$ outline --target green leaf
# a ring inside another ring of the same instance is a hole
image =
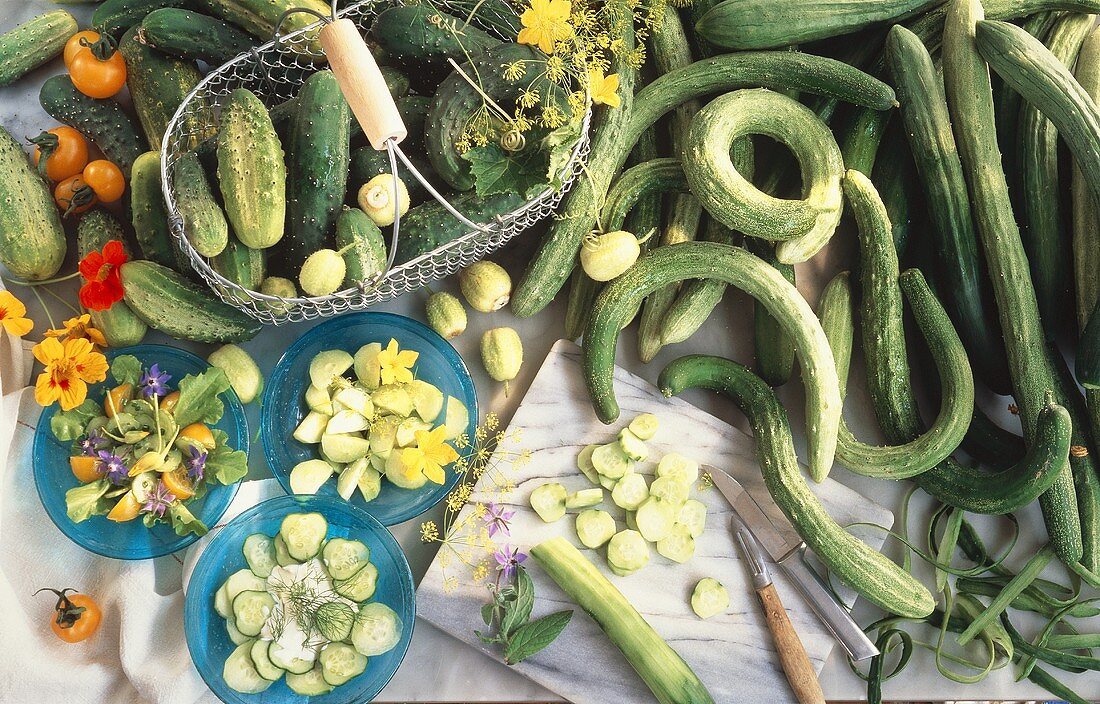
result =
[[[52,433],[61,441],[71,441],[82,437],[85,433],[88,422],[93,418],[102,415],[102,409],[96,402],[87,398],[82,404],[70,410],[58,412],[51,418],[50,425]]]
[[[501,633],[506,637],[511,637],[516,630],[528,622],[534,604],[534,589],[532,579],[522,567],[517,570],[516,588],[516,595],[514,600],[509,602],[506,608],[500,626]]]
[[[545,171],[545,154],[540,149],[525,149],[518,152],[507,153],[496,144],[489,144],[484,146],[472,148],[461,156],[471,164],[471,172],[475,180],[475,189],[478,196],[483,198],[493,194],[521,193],[527,197],[533,191],[540,190],[546,186]]]
[[[110,482],[106,479],[102,479],[70,489],[65,493],[67,516],[76,524],[94,516],[103,515],[109,512],[112,506],[112,501],[103,497],[111,488]]]
[[[208,454],[205,465],[205,475],[207,482],[212,478],[224,485],[232,484],[240,480],[246,475],[248,470],[246,452],[234,449],[228,445],[228,435],[220,429],[214,428],[212,432],[214,438],[215,446]]]
[[[110,372],[112,376],[118,384],[129,384],[135,388],[139,383],[142,372],[142,364],[137,358],[131,355],[120,355],[112,360],[110,364]]]
[[[564,629],[570,620],[573,613],[571,609],[552,613],[525,624],[517,629],[511,637],[504,650],[504,657],[506,664],[513,665],[537,653],[552,643]]]
[[[182,502],[177,501],[169,506],[168,515],[175,531],[179,536],[183,536],[193,533],[200,537],[206,534],[208,530],[207,526],[201,521],[196,518]]]
[[[482,606],[481,611],[482,618],[486,626],[492,626],[494,616],[495,606],[493,603],[487,603]]]
[[[215,423],[223,416],[224,406],[218,395],[230,389],[230,384],[223,370],[215,367],[199,374],[185,376],[178,385],[180,396],[172,414],[181,428],[196,422]]]
[[[488,644],[492,644],[501,642],[501,639],[497,636],[489,636],[484,634],[478,630],[474,631],[476,637],[483,643]]]
[[[562,186],[561,173],[568,163],[581,133],[581,121],[577,119],[569,122],[562,126],[552,131],[543,139],[542,144],[543,151],[548,154],[548,161],[549,165],[546,175],[546,179],[552,188],[556,190]]]

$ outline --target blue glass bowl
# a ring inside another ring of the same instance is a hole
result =
[[[293,467],[300,462],[319,457],[319,446],[300,443],[292,437],[293,431],[308,411],[303,395],[310,384],[308,366],[314,356],[323,350],[341,349],[353,354],[364,344],[378,342],[385,347],[391,338],[396,339],[401,348],[420,352],[414,370],[415,377],[437,386],[446,397],[453,396],[463,402],[469,411],[469,437],[473,439],[478,417],[477,400],[473,382],[463,360],[449,343],[425,325],[404,316],[378,312],[366,312],[346,315],[328,321],[309,330],[286,351],[269,377],[261,411],[261,439],[269,467],[287,492],[292,493],[289,476]],[[459,480],[458,473],[448,468],[446,483],[439,485],[430,482],[415,490],[400,488],[384,480],[380,493],[373,501],[365,502],[357,491],[351,501],[385,525],[393,525],[415,517],[440,502]],[[335,481],[329,480],[318,493],[338,498]]]
[[[132,560],[153,558],[176,552],[194,543],[198,535],[178,536],[170,524],[160,523],[147,529],[139,519],[122,523],[107,520],[105,516],[96,516],[76,524],[66,514],[65,492],[81,484],[71,472],[69,460],[73,443],[57,440],[50,428],[50,421],[61,409],[55,404],[44,409],[39,419],[34,438],[33,457],[35,483],[42,504],[53,522],[66,536],[85,549],[109,558]],[[171,346],[148,344],[109,350],[106,355],[110,361],[120,355],[134,355],[147,367],[157,363],[160,370],[171,375],[170,386],[174,387],[187,374],[201,373],[211,366],[196,355]],[[248,431],[243,407],[231,388],[221,395],[225,411],[220,421],[212,427],[225,431],[233,448],[248,452]],[[209,527],[214,526],[234,499],[238,486],[211,485],[208,493],[200,499],[187,503],[189,510]],[[110,383],[109,375],[108,380],[89,387],[88,398],[102,400]]]
[[[375,518],[338,497],[314,496],[280,496],[260,503],[237,516],[212,538],[200,556],[186,588],[184,623],[188,647],[196,668],[211,690],[224,702],[231,704],[341,704],[371,701],[391,679],[404,657],[411,639],[415,620],[415,592],[410,568],[397,541]],[[225,684],[222,673],[225,660],[236,647],[229,638],[224,621],[213,608],[214,594],[231,574],[247,567],[242,550],[245,539],[252,533],[277,534],[284,517],[296,512],[317,512],[325,517],[329,525],[328,538],[338,537],[358,540],[369,546],[371,562],[379,569],[376,590],[370,601],[383,603],[395,611],[403,624],[402,638],[393,649],[381,655],[369,658],[366,671],[325,696],[307,697],[293,693],[282,678],[261,694],[247,695],[232,690]]]

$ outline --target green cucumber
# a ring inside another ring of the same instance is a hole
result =
[[[143,258],[181,271],[186,268],[181,259],[182,254],[174,241],[169,226],[166,206],[161,185],[161,164],[159,151],[152,151],[141,154],[134,162],[130,179],[131,215],[137,244]]]
[[[470,230],[439,203],[432,200],[410,209],[401,219],[400,232],[396,248],[395,266],[412,260],[467,234]],[[450,202],[457,210],[476,223],[487,223],[520,207],[525,201],[522,195],[514,192],[493,195],[481,198],[471,191],[451,198]]]
[[[1001,332],[994,316],[988,314],[991,305],[986,272],[981,259],[961,162],[958,155],[941,79],[926,48],[913,32],[896,25],[889,33],[887,52],[890,67],[895,80],[907,137],[928,202],[938,267],[943,283],[941,294],[950,315],[971,359],[983,361],[977,368],[994,376],[993,387],[1006,391],[1008,375]]]
[[[816,556],[842,581],[872,603],[889,612],[908,617],[920,618],[931,613],[935,605],[932,596],[920,582],[886,557],[851,535],[831,518],[802,478],[786,413],[770,387],[742,365],[726,359],[698,355],[679,358],[666,367],[659,376],[658,385],[666,396],[676,395],[689,388],[700,387],[718,391],[730,397],[748,417],[757,445],[757,452],[765,483],[770,494]]]
[[[195,0],[105,0],[93,13],[91,21],[92,26],[97,32],[111,34],[116,40],[127,30],[140,24],[144,17],[156,10],[163,8],[172,8],[189,7],[195,5]]]
[[[323,69],[308,79],[298,95],[298,107],[291,121],[290,138],[287,148],[287,231],[279,247],[280,265],[284,271],[296,272],[309,255],[327,246],[333,235],[335,224],[345,197],[350,158],[350,109],[331,71]]]
[[[843,138],[839,142],[846,169],[854,169],[870,177],[874,166],[891,113],[867,108],[862,108],[854,112],[846,125]],[[899,93],[899,100],[904,106],[904,100]]]
[[[659,333],[661,344],[666,345],[682,342],[689,338],[701,327],[721,301],[728,286],[722,281],[710,279],[695,279],[682,284],[676,297],[665,311]],[[736,235],[731,230],[708,215],[703,227],[702,241],[736,245]],[[793,360],[793,348],[791,354]]]
[[[336,247],[341,250],[346,266],[344,289],[372,282],[377,276],[385,271],[387,263],[386,245],[381,232],[377,225],[359,208],[345,208],[336,222]]]
[[[123,265],[120,269],[125,301],[141,319],[150,326],[176,339],[204,342],[241,342],[252,338],[259,332],[261,325],[241,311],[216,299],[172,270],[149,261],[133,260]]]
[[[1026,256],[1012,208],[997,146],[989,72],[978,47],[984,43],[977,36],[1008,38],[1010,45],[1018,45],[1013,33],[1006,34],[1000,26],[982,22],[983,10],[978,0],[951,0],[944,29],[943,52],[945,88],[953,126],[972,200],[972,208],[989,270],[1002,331],[1012,331],[1004,340],[1014,394],[1020,409],[1025,441],[1034,442],[1035,425],[1048,392],[1055,388],[1055,375],[1045,354],[1045,340]],[[1055,485],[1042,496],[1040,501],[1050,541],[1060,558],[1069,565],[1079,561],[1082,551],[1081,530],[1068,458]],[[1066,140],[1072,144],[1071,131],[1053,120]],[[1097,151],[1096,176],[1100,179],[1100,150]],[[1039,47],[1028,54],[1048,51],[1024,32]],[[986,56],[1005,56],[986,47]],[[1027,100],[1029,93],[1013,85]]]
[[[317,13],[328,18],[331,14],[331,5],[324,0],[192,0],[197,9],[230,22],[244,30],[263,43],[273,39],[279,22],[283,20],[278,29],[281,37],[305,28],[318,22]],[[314,60],[321,55],[319,43],[314,39],[307,41],[299,40],[287,45],[290,50],[304,57],[306,61]],[[296,8],[305,8],[313,12],[289,12]]]
[[[9,85],[33,70],[61,54],[67,42],[78,30],[77,20],[68,12],[60,9],[39,15],[0,35],[0,86]]]
[[[559,215],[550,225],[514,294],[511,303],[513,313],[520,317],[530,317],[546,306],[555,296],[569,275],[584,237],[594,228],[594,204],[602,199],[611,180],[622,166],[641,133],[673,108],[687,100],[746,87],[762,87],[774,90],[794,90],[826,95],[857,104],[884,110],[894,106],[895,98],[890,86],[843,62],[796,52],[773,52],[740,52],[698,61],[659,77],[627,102],[627,90],[620,90],[624,106],[612,112],[613,125],[607,131],[596,128],[589,157],[588,178],[580,178],[558,208]]]
[[[264,249],[275,244],[283,237],[286,208],[287,176],[282,147],[265,105],[249,90],[240,88],[232,91],[222,107],[217,144],[217,178],[225,206],[225,214],[235,234],[244,245],[256,249]]]
[[[510,37],[516,36],[522,28],[515,6],[507,0],[448,0],[447,7],[465,22],[475,22],[483,28],[497,36]]]
[[[59,214],[46,183],[31,163],[20,144],[4,129],[0,127],[0,261],[11,274],[23,279],[39,280],[51,277],[60,269],[66,254],[66,239]]]
[[[61,122],[72,126],[101,150],[106,158],[120,168],[125,176],[129,177],[133,163],[148,147],[131,118],[114,99],[99,100],[85,96],[76,89],[67,75],[57,75],[46,80],[41,87],[39,97],[40,104],[47,114]]]
[[[369,36],[384,52],[388,60],[405,70],[410,77],[415,77],[418,85],[438,85],[440,80],[452,71],[447,59],[461,63],[492,47],[501,44],[501,40],[486,33],[476,26],[425,3],[392,6],[379,13],[372,23]]]
[[[791,341],[777,320],[767,312],[766,306],[754,300],[755,372],[771,386],[776,387],[785,384],[789,379],[793,371],[794,361],[794,349]],[[755,238],[749,238],[746,242],[746,248],[773,266],[791,283],[795,284],[795,270],[793,266],[780,263],[775,255],[774,248],[770,244]]]
[[[242,244],[236,237],[230,236],[226,246],[218,255],[210,258],[210,265],[213,270],[228,280],[250,291],[258,291],[266,275],[266,251],[261,249],[254,249]]]
[[[794,342],[806,384],[806,404],[811,476],[819,482],[826,477],[833,460],[842,402],[835,366],[828,341],[813,312],[794,286],[769,264],[741,249],[717,243],[687,242],[674,247],[658,248],[642,256],[632,268],[609,284],[596,300],[586,331],[582,359],[586,384],[598,417],[605,423],[613,422],[620,412],[614,394],[612,378],[615,345],[623,318],[632,311],[643,296],[661,286],[688,278],[715,278],[742,289],[765,304],[771,314],[781,322]]]
[[[221,19],[179,8],[161,8],[150,13],[141,20],[141,27],[137,35],[138,41],[161,52],[184,60],[201,61],[213,67],[217,67],[250,50],[254,44],[253,39],[240,30]]]
[[[222,252],[228,244],[229,230],[225,215],[214,194],[202,164],[194,152],[188,152],[178,157],[173,167],[173,183],[176,193],[176,202],[188,240],[198,254],[205,257],[213,257]]]
[[[101,331],[109,347],[124,347],[140,343],[147,331],[147,324],[136,316],[124,301],[117,301],[108,309],[99,311],[95,310],[88,310],[92,326]],[[78,255],[82,259],[94,250],[101,250],[108,241],[115,240],[125,243],[126,239],[120,224],[107,211],[96,208],[83,215],[78,225],[77,234]]]
[[[191,91],[197,86],[202,77],[194,63],[170,57],[140,43],[136,38],[140,25],[129,29],[119,41],[118,49],[125,59],[127,75],[127,85],[133,105],[151,149],[159,150],[169,123],[177,110]],[[191,129],[192,137],[199,140],[208,135],[208,130]]]
[[[1075,161],[1072,167],[1071,193],[1072,199],[1072,241],[1074,281],[1075,285],[1077,325],[1078,332],[1083,332],[1100,298],[1100,269],[1098,265],[1100,249],[1100,205],[1096,201],[1088,181]],[[1095,101],[1100,100],[1100,31],[1094,30],[1082,45],[1078,56],[1074,75],[1084,91]]]

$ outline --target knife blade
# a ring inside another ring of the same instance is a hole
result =
[[[708,472],[714,485],[725,498],[766,552],[794,584],[812,610],[854,661],[859,661],[879,655],[879,651],[831,589],[805,560],[806,544],[787,520],[773,521],[739,482],[723,470],[704,464],[703,469]]]

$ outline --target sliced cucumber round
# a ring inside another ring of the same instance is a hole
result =
[[[657,432],[659,423],[658,419],[655,415],[648,413],[643,413],[636,417],[629,423],[628,428],[635,436],[641,440],[646,441],[650,440]]]
[[[613,517],[605,511],[597,509],[590,509],[581,512],[576,516],[575,525],[578,537],[582,544],[591,549],[598,548],[607,542],[616,532],[616,525]]]
[[[662,476],[654,479],[649,488],[650,496],[660,499],[674,506],[679,507],[687,501],[690,485],[683,483],[679,477],[667,476]]]
[[[268,651],[268,657],[275,666],[289,673],[296,674],[303,674],[307,673],[314,668],[314,661],[291,655],[289,649],[282,647],[276,642],[271,642]]]
[[[281,535],[276,535],[273,542],[275,548],[276,560],[277,564],[284,567],[295,563],[295,561],[290,555],[286,545],[285,541]]]
[[[283,538],[290,556],[300,562],[304,562],[316,556],[320,551],[328,531],[328,525],[323,515],[314,512],[289,514],[283,519],[278,534]]]
[[[677,453],[670,453],[663,457],[658,464],[656,471],[656,477],[671,477],[677,479],[689,487],[697,481],[699,476],[699,466],[697,462]]]
[[[683,563],[694,557],[695,547],[695,541],[691,534],[690,530],[685,524],[675,523],[665,537],[657,541],[656,549],[659,554],[675,562]]]
[[[565,505],[566,509],[571,509],[586,508],[598,505],[603,502],[603,490],[600,488],[587,488],[568,494],[565,500]]]
[[[250,570],[254,574],[258,577],[266,579],[277,564],[274,544],[272,538],[259,532],[248,536],[245,540],[243,546],[243,553]]]
[[[623,451],[631,460],[638,461],[644,461],[648,458],[649,450],[645,443],[628,428],[624,428],[619,434],[618,439]]]
[[[319,664],[304,673],[298,674],[288,672],[286,676],[286,683],[294,693],[307,697],[320,696],[330,692],[335,688],[325,680],[321,666]]]
[[[394,648],[401,639],[403,625],[400,618],[390,607],[378,602],[374,602],[362,605],[351,634],[351,643],[359,653],[368,657],[380,655]]]
[[[342,601],[331,601],[319,605],[314,613],[314,622],[319,633],[327,640],[331,642],[342,641],[349,637],[352,629],[356,614],[356,610],[348,604]]]
[[[629,511],[635,511],[650,495],[649,488],[643,475],[635,473],[630,473],[621,478],[616,484],[612,492],[612,501],[619,507]]]
[[[361,602],[371,598],[375,592],[378,574],[378,569],[373,563],[367,562],[360,567],[352,576],[345,580],[335,580],[334,585],[336,593],[355,602]]]
[[[617,575],[626,576],[644,567],[650,561],[650,549],[642,534],[637,531],[628,529],[619,532],[610,538],[608,544],[607,561]]]
[[[706,505],[695,499],[687,499],[681,508],[677,520],[680,523],[688,527],[690,535],[694,538],[698,538],[704,532],[707,513],[707,509]]]
[[[250,656],[258,674],[266,680],[273,682],[279,680],[283,676],[285,671],[272,663],[268,655],[268,651],[270,646],[271,641],[260,640],[256,640],[252,642],[250,649]]]
[[[579,453],[577,457],[577,465],[582,474],[594,484],[600,484],[600,476],[592,464],[591,460],[593,452],[599,446],[595,445],[586,445]]]
[[[327,543],[322,551],[322,561],[333,580],[343,580],[349,578],[370,560],[370,550],[362,541],[340,538],[333,538]]]
[[[639,533],[649,542],[655,542],[666,536],[674,523],[678,514],[679,506],[652,496],[642,503],[638,508],[635,515]]]
[[[323,677],[328,684],[335,686],[343,685],[366,670],[368,658],[360,653],[353,646],[340,642],[332,642],[325,646],[320,653],[319,660]]]
[[[225,620],[227,633],[231,642],[235,645],[239,645],[252,639],[250,637],[245,635],[238,630],[235,624],[231,612],[230,617]]]
[[[238,645],[226,660],[223,666],[223,677],[226,685],[235,691],[245,694],[257,694],[266,690],[273,683],[259,674],[250,656],[252,641],[250,640]]]
[[[707,577],[700,580],[695,587],[691,599],[691,605],[693,610],[700,618],[705,619],[724,612],[730,605],[729,595],[725,587],[715,579]]]
[[[592,452],[591,460],[594,468],[601,475],[610,479],[618,480],[628,472],[632,471],[633,461],[626,453],[619,442],[613,442],[598,447]]]
[[[258,591],[246,590],[237,595],[232,602],[233,606],[234,621],[238,631],[247,636],[252,637],[258,636],[272,611],[275,605],[274,598],[266,591]]]

